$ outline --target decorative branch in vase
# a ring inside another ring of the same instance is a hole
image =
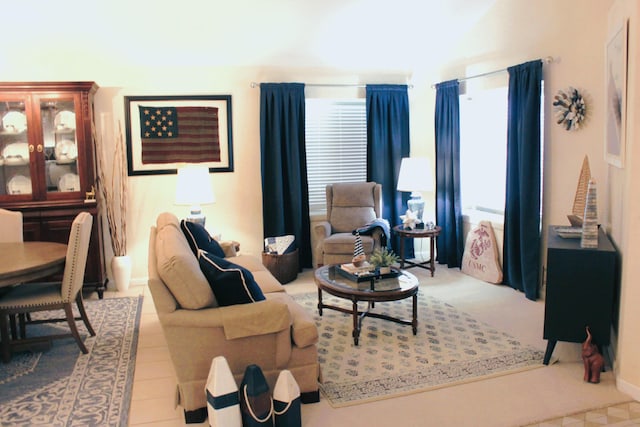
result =
[[[128,182],[126,168],[126,160],[121,126],[118,122],[118,131],[114,141],[113,156],[110,163],[111,172],[109,177],[104,173],[109,165],[105,164],[107,151],[103,144],[102,139],[97,137],[94,127],[93,132],[97,148],[98,172],[97,185],[101,199],[101,209],[107,219],[110,241],[114,256],[111,263],[112,270],[117,289],[121,291],[128,289],[131,273],[131,258],[127,255],[126,234],[126,226]]]

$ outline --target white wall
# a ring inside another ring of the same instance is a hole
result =
[[[608,16],[608,25],[609,33],[613,33],[623,20],[629,19],[628,50],[627,124],[626,160],[623,170],[609,165],[608,170],[609,181],[607,202],[608,214],[606,223],[610,224],[611,236],[620,250],[622,262],[621,283],[621,302],[616,364],[617,384],[619,389],[632,395],[636,400],[640,400],[640,343],[637,338],[640,333],[640,312],[637,308],[640,300],[640,288],[636,280],[640,275],[640,263],[636,262],[640,254],[640,201],[637,196],[640,191],[640,137],[637,126],[640,122],[640,106],[639,67],[640,50],[638,26],[640,22],[640,8],[636,0],[616,0]]]
[[[583,158],[588,154],[592,173],[599,185],[599,219],[610,228],[625,257],[636,257],[639,202],[632,191],[637,187],[640,156],[629,147],[628,165],[623,171],[611,168],[603,160],[604,112],[604,46],[607,37],[609,9],[615,4],[615,15],[630,13],[636,26],[638,21],[636,0],[467,0],[435,1],[399,0],[391,7],[381,0],[349,0],[324,2],[185,0],[178,9],[157,1],[153,10],[134,2],[119,0],[89,2],[62,0],[34,8],[29,2],[14,2],[12,16],[29,17],[29,31],[23,31],[24,19],[4,20],[3,31],[15,35],[0,51],[1,80],[12,81],[49,80],[95,80],[101,87],[96,97],[96,114],[113,123],[123,120],[123,96],[155,94],[232,94],[234,172],[211,174],[217,202],[204,208],[209,226],[225,238],[240,241],[244,251],[258,253],[262,247],[262,212],[259,141],[259,89],[251,89],[250,82],[297,81],[308,83],[410,83],[412,155],[434,157],[433,121],[435,93],[431,86],[435,82],[496,69],[551,55],[555,62],[544,66],[545,90],[544,224],[566,224]],[[182,216],[187,209],[173,205],[175,176],[130,177],[128,227],[129,253],[134,258],[133,280],[145,281],[148,230],[158,213],[167,210]],[[634,307],[640,299],[638,287],[630,285],[640,272],[626,264],[623,273],[623,309],[618,349],[621,383],[636,393],[640,384],[640,347],[634,340],[640,320]],[[572,85],[584,91],[590,112],[587,125],[579,132],[567,132],[552,122],[551,99],[555,93]],[[426,194],[428,211],[433,216],[433,194]],[[68,10],[82,11],[69,20]],[[640,121],[637,107],[632,121]],[[639,38],[633,25],[633,40]],[[633,79],[633,94],[639,92]]]

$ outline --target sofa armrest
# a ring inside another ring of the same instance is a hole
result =
[[[317,344],[319,337],[318,330],[312,315],[309,313],[289,295],[285,293],[274,293],[267,295],[267,298],[281,301],[287,305],[292,319],[291,336],[293,341],[297,347],[302,348]]]
[[[240,245],[238,242],[234,241],[221,241],[217,242],[219,243],[224,253],[226,258],[231,257],[235,257],[240,249]]]
[[[313,228],[314,238],[315,236],[315,241],[314,258],[315,256],[314,262],[319,266],[323,264],[324,244],[324,240],[331,235],[331,231],[332,229],[331,224],[327,221],[319,221]]]
[[[226,339],[230,340],[239,338],[276,333],[289,328],[291,324],[291,318],[287,304],[279,301],[266,300],[253,303],[197,310],[177,310],[168,315],[162,316],[161,321],[164,327],[175,327],[222,328]]]
[[[324,240],[325,238],[330,236],[331,232],[331,224],[327,221],[319,221],[314,227],[314,233],[315,237],[319,240]]]
[[[217,356],[225,356],[234,373],[241,372],[250,364],[257,364],[266,370],[284,369],[291,359],[293,348],[290,329],[291,321],[286,304],[273,301],[262,301],[254,303],[195,310],[179,309],[171,313],[158,315],[168,347],[183,399],[192,382],[197,382],[197,389],[203,390],[212,359]],[[242,325],[239,329],[229,328],[229,322]],[[280,322],[267,322],[268,319],[276,319]],[[201,406],[188,408],[195,409]]]

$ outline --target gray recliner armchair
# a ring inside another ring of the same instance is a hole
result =
[[[326,190],[327,215],[326,220],[319,223],[313,228],[316,241],[317,264],[324,265],[347,263],[352,261],[356,236],[352,232],[367,226],[381,219],[381,184],[373,182],[364,182],[362,183],[339,183],[327,185]],[[383,227],[373,227],[361,234],[364,252],[368,256],[376,249],[386,245],[386,237]]]

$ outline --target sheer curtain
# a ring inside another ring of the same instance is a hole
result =
[[[312,267],[311,253],[305,142],[305,112],[304,83],[262,83],[260,87],[261,91],[260,114],[261,160],[262,177],[264,236],[269,237],[290,234],[294,235],[299,249],[299,262],[301,267]]]
[[[446,264],[450,267],[460,267],[464,248],[462,213],[460,195],[460,123],[459,100],[459,84],[458,80],[454,80],[436,84],[435,131],[436,159],[436,222],[442,229],[436,241],[438,263]]]
[[[508,68],[509,78],[507,148],[507,175],[504,232],[504,252],[503,257],[504,283],[515,289],[523,291],[528,299],[536,300],[538,296],[540,257],[540,211],[541,207],[540,108],[542,73],[542,61],[536,60]]]
[[[399,216],[405,212],[408,193],[397,192],[396,186],[402,157],[409,157],[410,151],[409,128],[409,113],[408,90],[407,85],[366,85],[367,124],[367,140],[368,144],[367,161],[367,179],[382,184],[382,216],[389,221],[391,226],[399,223]],[[413,239],[405,239],[405,254],[406,258],[413,257]],[[396,238],[391,238],[391,248],[399,254],[398,242]]]

